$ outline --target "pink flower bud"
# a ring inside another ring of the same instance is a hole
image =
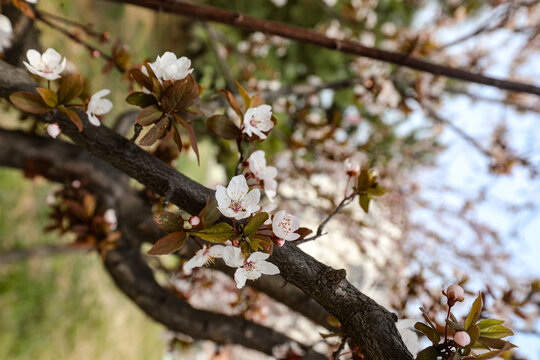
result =
[[[463,288],[458,285],[450,285],[447,290],[446,292],[446,296],[447,296],[449,300],[456,301],[463,301],[464,299],[464,292]]]
[[[463,331],[459,331],[454,334],[454,342],[458,345],[462,347],[469,345],[471,340],[469,335],[467,332]]]
[[[196,226],[200,224],[200,222],[201,222],[199,217],[197,216],[193,216],[189,219],[189,223],[193,226]]]
[[[56,138],[61,132],[61,130],[57,122],[52,124],[48,125],[46,129],[48,133],[52,138]]]

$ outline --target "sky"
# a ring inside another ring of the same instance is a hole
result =
[[[537,210],[514,212],[504,208],[505,202],[540,204],[540,182],[538,178],[531,178],[529,171],[521,167],[515,167],[509,175],[495,177],[489,174],[487,158],[454,131],[447,127],[443,133],[442,140],[448,147],[438,159],[438,166],[427,174],[422,174],[424,181],[438,181],[442,178],[445,184],[458,188],[466,194],[476,194],[480,188],[486,186],[488,200],[476,209],[477,219],[489,224],[499,230],[503,237],[503,242],[515,256],[510,269],[513,273],[525,275],[540,276],[540,240],[540,212]],[[455,125],[476,139],[482,145],[488,148],[494,127],[503,122],[508,128],[508,142],[517,154],[532,160],[533,164],[540,165],[540,113],[519,113],[511,108],[494,103],[474,102],[467,96],[453,96],[446,99],[440,112]],[[472,39],[452,48],[452,52],[457,55],[477,47],[490,48],[495,56],[485,74],[497,77],[509,77],[509,61],[518,50],[523,41],[523,36],[510,35],[508,31],[503,30]],[[436,33],[442,44],[471,32],[490,16],[485,14],[456,27],[447,29]],[[519,334],[510,340],[520,347],[520,353],[532,360],[540,360],[540,337],[531,335]],[[520,75],[524,76],[528,82],[540,85],[540,57],[536,56],[521,67]],[[480,85],[474,85],[469,88],[470,93],[488,97],[501,97],[501,91]],[[434,9],[429,6],[416,22],[418,27],[425,26]],[[537,319],[535,328],[540,331],[540,326]]]

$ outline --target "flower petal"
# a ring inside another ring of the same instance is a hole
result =
[[[247,279],[247,277],[246,270],[245,270],[242,268],[238,268],[235,273],[234,276],[234,278],[237,284],[237,288],[239,289],[243,288]]]
[[[257,264],[259,268],[263,274],[271,275],[275,275],[280,273],[280,272],[279,268],[275,265],[269,262],[265,261],[262,261]]]
[[[248,262],[257,262],[266,260],[270,255],[266,253],[260,252],[255,252],[251,254],[247,261]]]

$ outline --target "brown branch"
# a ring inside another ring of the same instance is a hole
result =
[[[152,271],[143,259],[140,252],[140,246],[147,235],[151,239],[157,239],[162,235],[153,222],[148,205],[132,190],[124,185],[120,186],[118,176],[125,177],[120,172],[109,165],[72,145],[64,142],[30,135],[17,131],[0,130],[0,165],[24,169],[31,163],[41,163],[44,177],[61,182],[74,177],[86,180],[85,185],[95,190],[101,199],[117,211],[119,222],[119,229],[123,235],[118,247],[106,253],[105,266],[120,289],[151,317],[174,331],[181,332],[200,339],[209,339],[220,344],[236,343],[272,355],[272,347],[291,341],[289,337],[240,317],[229,316],[195,309],[179,298],[172,292],[163,288],[155,281]],[[0,255],[0,264],[33,255],[38,256],[69,251],[75,249],[68,246],[48,246],[29,250],[11,251]],[[304,346],[310,359],[324,359],[325,357]]]
[[[355,341],[367,360],[399,360],[412,359],[395,326],[397,316],[389,312],[362,293],[346,280],[344,270],[335,270],[321,263],[301,250],[296,245],[289,243],[280,248],[276,249],[270,259],[280,268],[282,276],[314,299],[341,322],[344,332]],[[90,124],[83,112],[78,113],[83,121],[83,131],[79,132],[76,127],[63,113],[57,112],[56,118],[64,134],[69,137],[78,145],[132,177],[186,211],[193,214],[198,213],[204,206],[208,198],[214,198],[214,192],[173,169],[146,152],[140,147],[104,126],[95,127]],[[25,72],[0,61],[0,72],[5,74],[0,80],[0,94],[6,95],[30,86],[37,86]]]
[[[180,1],[146,0],[107,0],[113,2],[126,3],[161,11],[179,14],[200,20],[211,21],[227,24],[249,31],[258,31],[312,44],[341,52],[387,62],[438,75],[461,80],[496,87],[502,89],[519,92],[523,92],[540,95],[540,87],[534,85],[496,78],[470,72],[466,70],[435,64],[407,54],[388,51],[362,45],[355,41],[333,39],[311,30],[272,21],[256,18],[240,13],[202,5]]]
[[[71,144],[45,137],[41,137],[24,133],[19,131],[0,130],[0,166],[8,166],[25,170],[29,166],[37,165],[41,170],[40,174],[53,181],[64,182],[74,179],[92,179],[91,189],[97,193],[104,192],[108,194],[106,200],[114,201],[123,219],[124,235],[128,236],[131,242],[139,246],[144,242],[154,243],[158,239],[165,235],[154,223],[148,204],[133,191],[129,188],[127,183],[122,183],[123,176],[119,171],[103,161],[92,156],[85,151]],[[255,282],[248,282],[249,286],[264,293],[314,322],[332,331],[338,330],[328,323],[327,319],[330,314],[310,297],[278,276],[266,276]],[[180,250],[182,255],[190,258],[197,249],[187,245]],[[232,277],[234,273],[234,269],[223,265],[212,268],[223,272]],[[0,253],[0,264],[3,257]]]

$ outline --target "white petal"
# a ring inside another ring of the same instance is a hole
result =
[[[258,189],[252,189],[247,195],[245,199],[245,201],[246,209],[250,209],[252,211],[250,212],[258,211],[260,207],[259,208],[258,204],[260,200],[260,190]]]
[[[6,34],[11,35],[13,31],[12,24],[8,17],[2,14],[0,14],[0,31]]]
[[[289,233],[285,238],[284,236],[284,239],[289,241],[293,241],[299,238],[300,236],[300,235],[294,232]]]
[[[106,99],[100,99],[97,107],[95,111],[93,112],[97,115],[103,115],[109,112],[113,108],[113,104],[110,100]]]
[[[46,64],[50,66],[55,64],[55,66],[60,63],[62,58],[60,54],[55,50],[51,48],[48,48],[43,54],[40,59]]]
[[[215,196],[218,203],[218,206],[222,208],[228,208],[231,202],[230,198],[227,194],[227,192],[226,188],[220,185],[216,185],[216,191]]]
[[[95,126],[100,126],[101,124],[101,123],[97,117],[92,113],[87,111],[87,116],[90,123]]]
[[[242,268],[238,268],[235,273],[234,276],[235,280],[237,284],[237,288],[239,289],[243,288],[247,279],[247,275],[245,270]]]
[[[29,49],[26,54],[26,55],[31,66],[36,66],[37,64],[41,64],[41,55],[37,50],[33,49]]]
[[[248,186],[245,178],[244,175],[237,175],[231,179],[227,188],[227,192],[228,196],[232,199],[238,199],[240,194],[241,195],[245,195],[249,191],[249,187]]]
[[[103,89],[97,92],[92,95],[91,99],[99,99],[109,94],[110,94],[111,91],[108,89]]]
[[[206,262],[207,258],[203,257],[204,251],[207,249],[202,249],[198,251],[197,251],[196,255],[189,260],[184,264],[183,269],[185,273],[190,273],[193,268],[203,266]]]
[[[257,265],[263,274],[271,275],[275,275],[280,273],[280,272],[279,268],[275,265],[269,262],[266,261],[262,261],[257,264]]]
[[[257,262],[265,260],[270,256],[269,254],[261,252],[255,252],[251,254],[247,261],[248,262]]]
[[[23,63],[29,72],[36,75],[40,75],[40,72],[39,72],[30,64],[24,61],[23,62]]]
[[[223,252],[222,256],[227,266],[234,267],[239,267],[244,265],[244,257],[242,253],[240,248],[232,246],[227,246],[223,251]]]
[[[209,250],[208,255],[214,258],[221,258],[225,249],[225,247],[221,245],[213,245],[215,246],[211,246]]]

